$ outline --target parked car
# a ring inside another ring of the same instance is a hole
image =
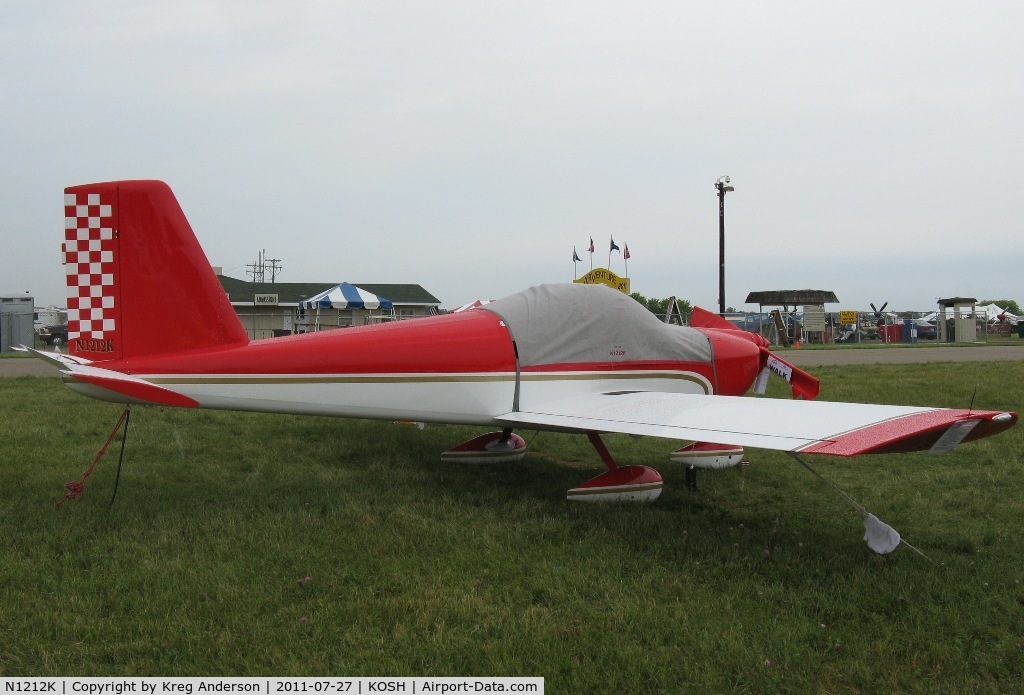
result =
[[[68,323],[64,323],[43,327],[38,332],[39,339],[44,343],[48,345],[59,345],[66,344],[68,340]]]
[[[919,340],[933,340],[937,339],[937,329],[935,324],[922,320],[916,320],[915,323],[917,334]]]
[[[935,340],[937,337],[937,331],[935,325],[930,325],[928,326],[917,326],[918,339],[922,339]]]

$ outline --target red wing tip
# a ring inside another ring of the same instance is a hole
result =
[[[863,454],[904,453],[930,450],[949,428],[960,422],[975,420],[979,422],[962,441],[971,441],[997,434],[1016,424],[1018,417],[1016,412],[978,411],[947,409],[936,409],[906,416],[868,426],[800,449],[800,453],[833,455],[849,457]]]

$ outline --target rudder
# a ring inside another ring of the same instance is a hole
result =
[[[121,359],[248,343],[248,338],[170,188],[160,181],[116,181],[65,188],[65,225],[64,258],[68,292],[68,338],[70,353],[95,361]]]

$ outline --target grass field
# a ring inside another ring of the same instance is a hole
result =
[[[575,506],[565,501],[565,491],[604,469],[584,437],[524,432],[531,452],[521,464],[501,468],[442,464],[438,453],[480,432],[469,428],[429,425],[425,430],[389,423],[136,407],[117,501],[108,508],[117,468],[116,445],[89,479],[83,499],[54,508],[66,481],[78,479],[120,415],[120,407],[76,397],[55,379],[0,379],[4,418],[0,424],[0,675],[534,675],[546,677],[547,692],[1008,692],[1024,684],[1024,498],[1020,481],[1024,426],[937,458],[921,454],[843,460],[813,459],[813,465],[928,555],[927,560],[904,548],[879,557],[864,546],[862,519],[829,489],[785,456],[751,450],[749,467],[702,473],[698,492],[686,490],[683,471],[666,460],[675,442],[614,436],[605,438],[620,464],[652,464],[666,477],[666,491],[654,505]],[[821,368],[823,398],[963,407],[974,397],[975,407],[1024,411],[1024,362]]]

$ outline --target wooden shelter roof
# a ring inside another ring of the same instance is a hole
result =
[[[833,291],[806,289],[801,290],[783,290],[750,292],[746,299],[746,303],[754,303],[764,306],[782,306],[821,305],[827,303],[839,303],[839,301]]]

